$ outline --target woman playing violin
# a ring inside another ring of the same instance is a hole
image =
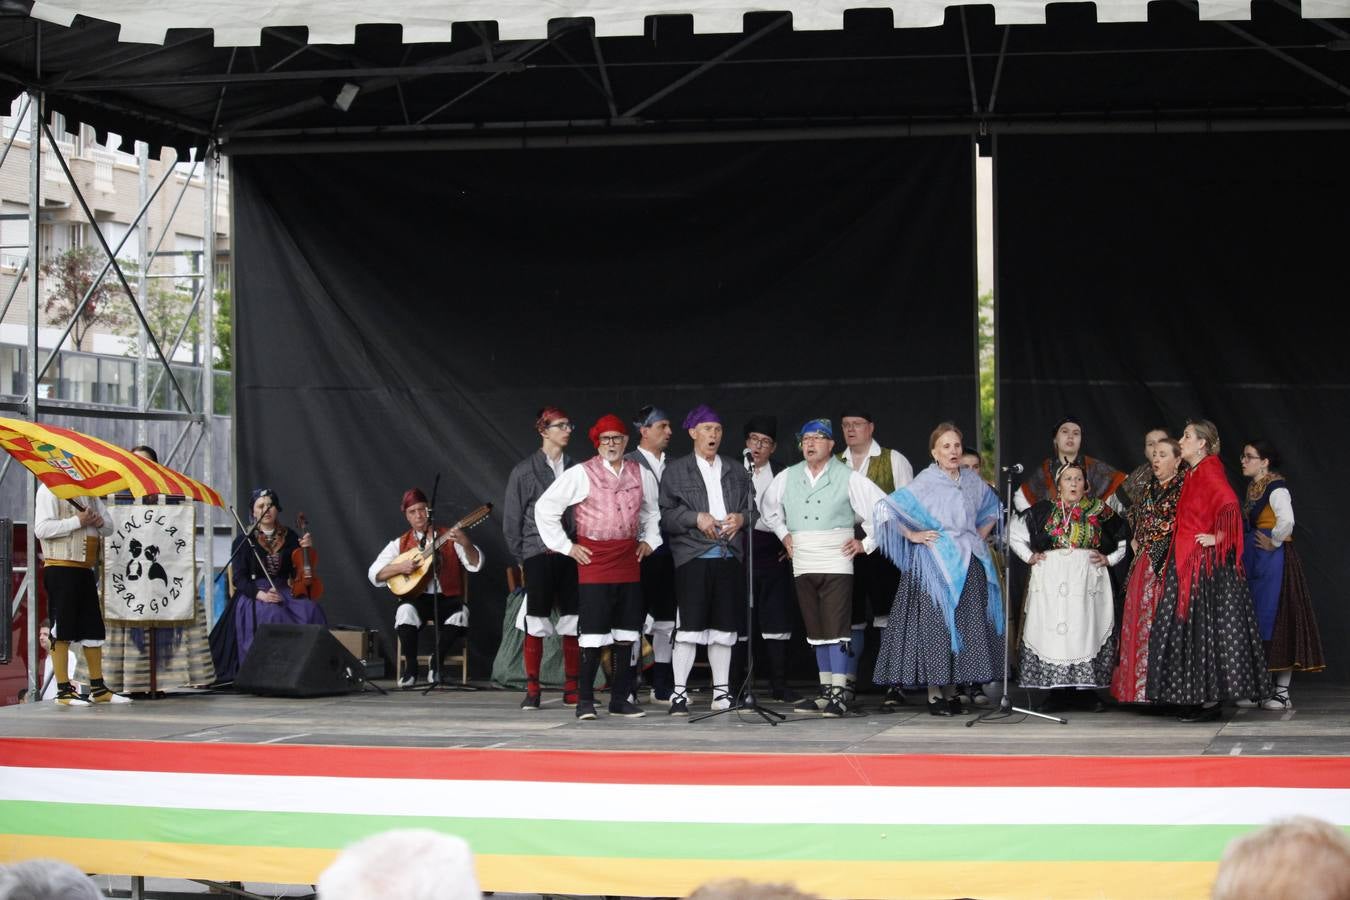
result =
[[[295,551],[313,548],[312,536],[307,533],[302,535],[280,523],[278,514],[282,509],[278,494],[273,489],[263,488],[252,492],[252,515],[256,525],[249,536],[235,538],[232,574],[235,596],[233,619],[237,648],[235,666],[242,664],[250,649],[258,627],[267,623],[327,624],[326,616],[321,606],[311,599],[294,596],[289,582],[297,575],[295,561],[304,557]],[[245,540],[252,546],[240,549]]]

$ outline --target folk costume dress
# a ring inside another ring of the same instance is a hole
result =
[[[1040,501],[1013,522],[1010,534],[1011,547],[1025,563],[1036,553],[1045,553],[1044,558],[1031,567],[1024,625],[1020,647],[1019,682],[1022,687],[1047,688],[1078,687],[1095,688],[1108,686],[1115,663],[1113,592],[1108,568],[1125,556],[1127,529],[1124,519],[1098,498],[1085,497],[1073,505],[1058,501]],[[1106,557],[1107,566],[1094,566],[1090,556],[1095,549]]]
[[[232,607],[221,616],[233,623],[234,659],[215,658],[218,681],[232,680],[250,651],[256,632],[261,625],[273,623],[306,624],[327,624],[326,615],[321,605],[308,598],[295,598],[288,584],[295,573],[292,556],[294,551],[300,548],[299,537],[295,532],[278,523],[271,535],[258,528],[251,537],[236,537],[233,546],[232,580],[235,591]],[[274,583],[281,603],[266,603],[256,599],[257,594],[270,588]],[[251,548],[239,548],[245,539],[251,544]],[[213,655],[217,649],[213,640]]]
[[[874,530],[883,553],[900,569],[901,577],[879,649],[874,678],[877,684],[907,686],[992,682],[1003,669],[1003,601],[990,549],[978,530],[998,520],[1001,508],[995,492],[974,471],[963,469],[955,481],[935,463],[922,470],[909,485],[895,491],[876,506]],[[935,546],[914,543],[905,538],[902,527],[912,531],[936,530],[940,534]]]
[[[1171,549],[1177,506],[1187,469],[1183,467],[1164,485],[1154,477],[1131,512],[1133,538],[1138,548],[1129,573],[1120,630],[1118,664],[1111,683],[1111,694],[1117,701],[1125,703],[1147,703],[1147,687],[1149,640],[1158,607],[1162,599],[1165,583],[1165,568]]]
[[[1178,502],[1175,535],[1166,565],[1164,590],[1150,636],[1147,681],[1147,699],[1156,702],[1193,705],[1246,698],[1258,699],[1270,696],[1272,692],[1249,588],[1241,566],[1244,545],[1241,509],[1217,456],[1206,456],[1187,474]],[[1217,545],[1203,548],[1195,540],[1197,534],[1216,534]]]
[[[1250,483],[1243,504],[1244,549],[1243,562],[1252,596],[1259,630],[1266,647],[1268,668],[1272,671],[1320,671],[1325,667],[1320,636],[1303,568],[1291,537],[1295,522],[1290,492],[1283,476],[1271,473]],[[1257,532],[1273,537],[1278,546],[1272,551],[1264,550],[1256,543]]]

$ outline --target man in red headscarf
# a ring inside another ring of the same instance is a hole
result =
[[[534,507],[538,499],[553,482],[576,463],[565,451],[574,430],[568,414],[556,406],[546,406],[538,412],[534,426],[541,440],[541,448],[517,464],[508,477],[503,514],[503,532],[508,550],[521,568],[527,588],[524,614],[518,625],[525,633],[522,651],[527,693],[520,706],[523,711],[539,711],[541,702],[540,676],[546,636],[560,635],[564,661],[564,706],[575,707],[580,654],[577,636],[577,564],[571,557],[549,550],[541,539],[535,523]],[[573,534],[570,514],[561,521],[565,532]],[[556,626],[552,617],[557,612]]]
[[[422,625],[435,623],[439,604],[441,659],[431,660],[427,679],[433,683],[438,681],[443,657],[468,630],[468,610],[462,599],[464,572],[478,572],[483,565],[483,554],[463,531],[437,526],[436,538],[449,532],[451,539],[440,547],[436,564],[437,577],[428,574],[417,590],[401,599],[395,614],[395,628],[404,665],[398,685],[405,690],[414,686],[417,669],[418,634]],[[402,499],[402,510],[410,527],[404,534],[388,543],[368,569],[368,578],[375,587],[382,587],[395,576],[412,574],[419,566],[410,558],[396,563],[395,558],[415,547],[427,545],[430,513],[426,495],[417,487],[405,492]]]
[[[646,469],[623,458],[629,436],[626,424],[618,417],[609,413],[598,420],[588,433],[599,454],[581,465],[565,470],[535,502],[535,517],[540,538],[550,550],[571,556],[578,564],[579,598],[578,638],[581,649],[577,719],[596,719],[593,689],[602,647],[612,644],[615,661],[627,660],[643,626],[644,610],[640,581],[640,561],[661,545],[656,478]],[[633,718],[644,716],[642,709],[629,700],[631,669],[621,663],[615,666],[609,714]],[[570,508],[574,517],[576,541],[569,539],[562,525],[563,514]]]

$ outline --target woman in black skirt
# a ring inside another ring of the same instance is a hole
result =
[[[1173,544],[1166,566],[1164,591],[1149,640],[1148,700],[1184,706],[1180,719],[1187,722],[1218,720],[1222,701],[1271,696],[1271,688],[1249,588],[1242,571],[1243,535],[1241,507],[1217,456],[1221,442],[1216,427],[1207,420],[1191,420],[1179,441],[1184,461],[1191,465],[1179,497]]]

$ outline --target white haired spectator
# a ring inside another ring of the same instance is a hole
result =
[[[1229,843],[1221,859],[1212,895],[1213,900],[1350,900],[1350,838],[1342,828],[1312,817],[1297,816],[1275,822],[1259,830],[1239,837]]]
[[[104,895],[87,875],[72,865],[55,859],[33,859],[0,867],[0,900],[103,900]]]
[[[368,837],[346,848],[320,876],[317,887],[320,900],[385,900],[392,897],[401,900],[478,900],[481,896],[475,872],[472,852],[468,844],[460,838],[425,829],[395,829]]]

